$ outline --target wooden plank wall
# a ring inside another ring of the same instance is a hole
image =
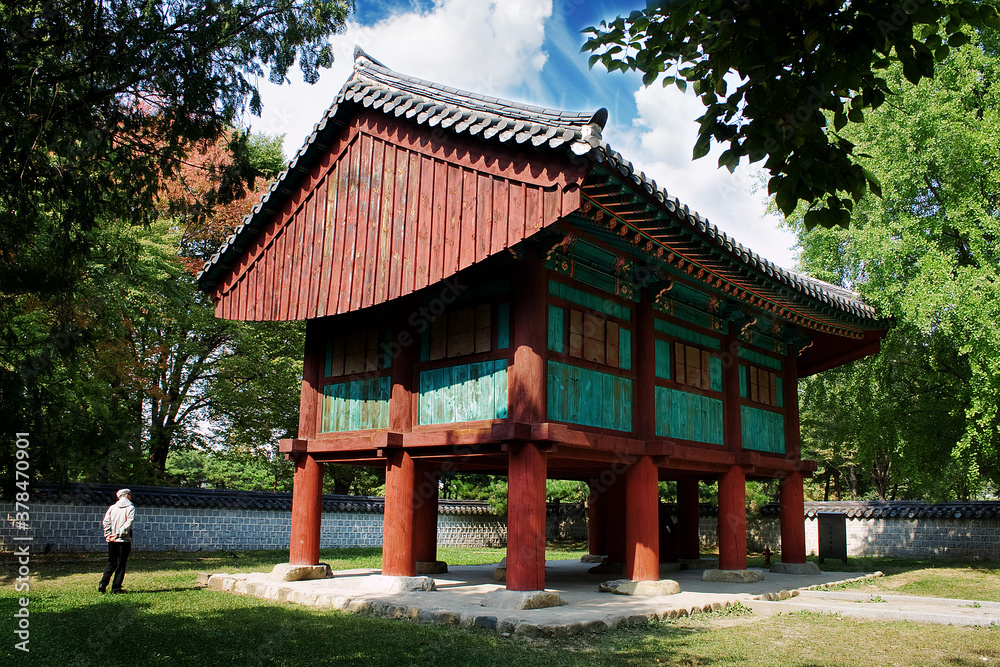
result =
[[[632,432],[632,419],[633,383],[631,379],[619,377],[611,374],[549,360],[548,365],[548,402],[547,411],[549,419],[628,432]]]
[[[417,291],[511,246],[580,207],[580,183],[590,164],[558,156],[519,152],[507,147],[470,139],[464,141],[374,113],[360,114],[324,156],[213,292],[218,317],[241,320],[288,320],[316,318],[361,309]]]
[[[323,388],[321,432],[336,432],[389,427],[389,416],[390,377],[379,377],[327,385]]]
[[[723,445],[723,404],[722,400],[660,386],[655,388],[655,400],[657,420],[656,431],[659,436],[693,441],[717,445]]]
[[[419,425],[506,418],[508,414],[508,360],[504,358],[482,362],[443,367],[421,372],[419,378]]]
[[[743,448],[747,449],[781,454],[785,454],[785,417],[781,414],[744,405],[741,408],[741,420]]]

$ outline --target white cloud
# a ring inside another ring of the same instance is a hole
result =
[[[695,121],[705,109],[692,94],[683,94],[674,87],[665,88],[656,83],[635,93],[638,114],[631,127],[609,126],[604,137],[640,170],[674,196],[740,242],[764,257],[789,268],[794,267],[794,235],[778,227],[780,220],[774,216],[766,216],[762,193],[751,192],[759,183],[760,169],[743,164],[732,174],[716,165],[723,148],[714,145],[709,155],[697,160],[690,159],[699,127]]]
[[[254,122],[254,131],[286,134],[286,153],[292,154],[304,141],[352,72],[354,46],[359,45],[374,58],[394,70],[447,85],[492,95],[502,95],[518,87],[535,85],[547,58],[543,45],[545,37],[545,22],[552,12],[551,0],[437,0],[429,12],[398,12],[370,26],[349,22],[344,32],[334,37],[335,63],[331,70],[324,72],[319,82],[311,86],[295,81],[294,72],[289,73],[293,84],[279,87],[265,82],[261,86],[264,109],[262,118]]]

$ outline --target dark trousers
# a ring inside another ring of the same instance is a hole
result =
[[[127,562],[131,549],[131,542],[108,542],[108,565],[105,570],[100,583],[100,589],[105,590],[113,574],[112,590],[120,590],[122,587],[123,579],[125,574]]]

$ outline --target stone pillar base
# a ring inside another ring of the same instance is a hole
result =
[[[681,589],[676,581],[667,579],[654,581],[634,581],[627,579],[619,579],[601,583],[597,589],[601,592],[608,592],[616,594],[640,597],[648,597],[672,595],[680,593]]]
[[[418,591],[436,591],[434,579],[426,576],[416,576],[412,577],[384,575],[371,575],[364,578],[361,582],[360,587],[362,591],[372,593],[394,594]]]
[[[444,561],[416,561],[416,575],[424,575],[443,574],[448,572],[448,564]]]
[[[754,569],[752,570],[726,570],[710,569],[703,572],[702,581],[710,582],[733,583],[755,583],[761,581],[765,578],[763,571]]]
[[[790,563],[778,562],[773,564],[770,568],[770,572],[783,574],[800,575],[820,575],[821,571],[817,564],[810,561],[803,563]]]
[[[565,605],[558,593],[544,590],[532,591],[512,591],[504,589],[498,589],[485,594],[480,606],[492,608],[524,610],[544,608]]]
[[[294,581],[318,579],[330,578],[332,575],[330,564],[322,563],[315,565],[301,565],[286,563],[281,564],[275,565],[268,577],[269,580],[276,581]]]

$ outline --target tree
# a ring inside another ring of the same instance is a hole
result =
[[[868,191],[878,195],[883,189],[844,129],[857,124],[893,96],[894,85],[882,74],[894,62],[906,80],[914,85],[934,76],[935,65],[969,40],[969,28],[1000,28],[996,0],[845,0],[664,0],[584,31],[591,36],[582,48],[591,52],[590,65],[600,62],[610,71],[640,70],[646,86],[657,80],[685,91],[690,83],[706,108],[693,152],[695,159],[708,153],[712,140],[728,146],[718,160],[732,172],[745,156],[751,163],[766,159],[763,166],[771,175],[767,188],[782,212],[789,215],[801,200],[811,206],[804,219],[806,226],[848,226],[854,206]]]
[[[110,356],[112,370],[118,366],[114,351],[125,321],[114,322],[115,296],[101,289],[113,275],[125,276],[136,268],[141,242],[128,228],[149,224],[163,213],[155,206],[165,180],[175,175],[193,150],[225,138],[237,157],[221,177],[216,205],[241,198],[253,177],[248,138],[227,133],[246,108],[260,112],[256,81],[265,74],[274,82],[284,81],[295,60],[309,82],[333,61],[328,37],[344,25],[349,3],[343,0],[240,0],[200,2],[189,0],[47,0],[35,2],[0,1],[0,214],[5,222],[0,233],[0,422],[50,445],[48,453],[39,451],[41,470],[79,470],[81,455],[92,460],[111,444],[137,437],[126,406],[133,402],[120,375],[101,377],[110,371],[96,364]],[[90,400],[110,391],[115,397],[109,402]],[[72,434],[76,450],[64,441]]]
[[[928,496],[968,498],[985,493],[985,484],[1000,485],[1000,255],[1000,88],[1000,43],[996,32],[978,31],[970,44],[955,48],[939,63],[935,78],[910,84],[903,65],[888,67],[884,79],[897,93],[861,124],[844,131],[863,155],[864,164],[883,185],[882,199],[866,196],[856,205],[851,229],[808,229],[800,216],[790,222],[799,235],[802,267],[813,274],[853,288],[897,322],[879,357],[821,377],[806,385],[803,415],[819,421],[852,423],[858,431],[855,458],[876,462],[873,452],[865,453],[866,441],[884,448],[882,480],[873,478],[877,495],[890,495],[897,484]],[[831,401],[819,398],[822,391],[837,396],[843,411],[825,412]]]

